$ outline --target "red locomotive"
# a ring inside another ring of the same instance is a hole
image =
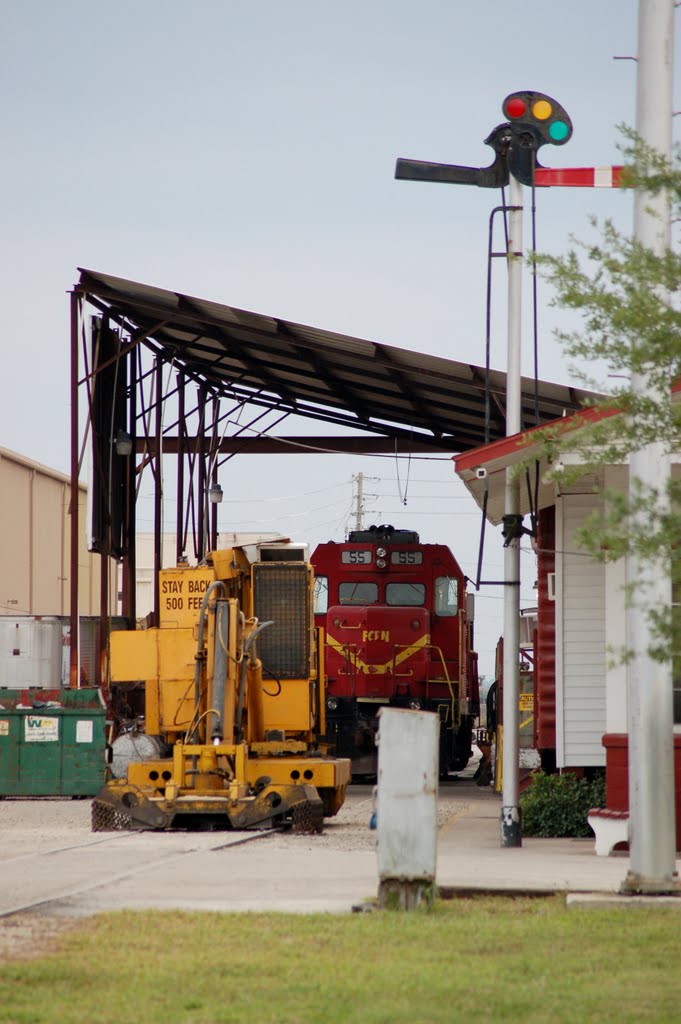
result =
[[[354,775],[376,775],[378,712],[381,705],[435,711],[440,717],[440,776],[463,770],[471,755],[471,742],[479,710],[477,655],[473,650],[472,597],[466,594],[466,579],[450,550],[441,544],[421,544],[418,533],[386,526],[373,526],[368,529],[351,531],[347,542],[319,544],[311,557],[315,573],[315,625],[323,629],[327,682],[326,707],[327,736],[335,746],[337,756],[352,757]]]

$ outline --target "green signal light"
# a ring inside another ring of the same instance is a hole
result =
[[[570,127],[563,120],[556,120],[549,126],[548,133],[553,142],[561,142],[566,139],[570,132]]]

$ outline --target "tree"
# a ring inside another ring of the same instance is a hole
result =
[[[577,478],[604,466],[623,461],[629,453],[657,440],[669,454],[681,451],[681,401],[669,400],[677,387],[681,398],[681,312],[677,306],[681,287],[681,258],[673,246],[660,256],[643,246],[632,236],[623,235],[610,220],[600,225],[594,218],[593,225],[599,229],[599,241],[585,244],[572,239],[572,248],[563,256],[538,255],[536,262],[555,290],[554,305],[575,311],[583,317],[582,329],[557,333],[568,355],[583,363],[604,362],[616,384],[611,395],[577,419],[577,427],[568,434],[559,426],[542,432],[543,454],[550,462],[565,449],[579,452],[581,464],[563,471],[563,478]],[[629,493],[602,488],[602,506],[576,535],[576,542],[601,561],[611,561],[633,553],[646,560],[652,574],[662,566],[667,573],[671,564],[673,587],[681,587],[681,560],[678,545],[681,528],[681,480],[669,479],[665,495],[640,485]],[[648,195],[667,194],[675,221],[681,213],[681,170],[678,152],[671,163],[646,146],[632,131],[622,129],[625,139],[623,148],[626,164],[623,185],[644,189]],[[654,645],[648,653],[658,660],[669,660],[681,649],[681,636],[672,606],[648,608]],[[644,374],[652,387],[643,394],[630,386],[630,373]]]

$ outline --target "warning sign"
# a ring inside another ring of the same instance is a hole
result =
[[[59,738],[59,718],[36,715],[31,714],[25,716],[25,742],[56,742]]]
[[[532,712],[534,709],[534,695],[531,693],[521,693],[519,696],[519,710]]]
[[[185,627],[191,627],[197,622],[205,594],[215,577],[212,569],[192,567],[163,570],[160,575],[159,588],[161,625],[179,625]]]

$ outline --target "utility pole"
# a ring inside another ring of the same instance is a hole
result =
[[[628,595],[626,630],[628,651],[627,686],[630,842],[630,869],[621,889],[626,892],[656,894],[680,890],[675,868],[675,812],[672,665],[652,658],[649,651],[656,644],[649,612],[671,607],[671,566],[633,552],[626,560]],[[642,141],[669,161],[672,147],[673,37],[674,0],[639,0],[639,31],[637,77],[636,130]],[[660,257],[670,249],[670,220],[669,197],[663,193],[652,195],[638,188],[634,200],[634,234],[638,243]],[[662,442],[654,442],[631,454],[629,468],[629,499],[635,508],[639,484],[658,493],[659,513],[667,511],[670,462]],[[657,405],[671,401],[671,380],[657,388],[644,369],[631,372],[631,388],[634,395],[651,398]],[[643,512],[632,513],[640,523]]]
[[[362,472],[359,472],[355,478],[357,486],[355,520],[355,529],[358,531],[362,529],[363,503],[363,481],[364,477]]]

